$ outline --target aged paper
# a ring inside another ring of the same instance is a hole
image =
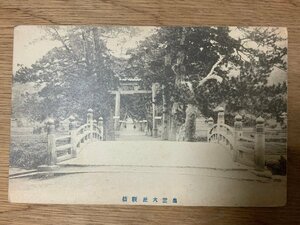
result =
[[[286,202],[287,116],[287,29],[279,27],[148,27],[126,26],[19,26],[15,28],[12,103],[9,196],[10,202],[69,204],[102,204],[190,206],[283,206]]]

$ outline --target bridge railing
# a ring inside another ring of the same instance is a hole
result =
[[[89,109],[87,116],[87,123],[77,128],[75,118],[71,116],[69,119],[70,120],[69,127],[69,135],[58,136],[55,132],[55,128],[54,121],[55,120],[49,119],[47,123],[48,133],[48,144],[47,148],[48,152],[48,159],[47,161],[48,165],[54,165],[57,163],[73,158],[77,157],[77,155],[87,143],[94,141],[99,141],[103,140],[103,122],[101,117],[99,118],[99,122],[93,120],[93,110]]]
[[[234,125],[234,127],[231,127],[225,124],[224,113],[224,109],[220,107],[218,114],[218,119],[217,124],[214,124],[212,118],[209,118],[208,121],[209,128],[207,137],[209,142],[215,142],[220,144],[224,146],[229,149],[234,161],[237,161],[247,165],[254,165],[258,169],[264,170],[265,164],[265,154],[266,140],[271,140],[276,143],[281,142],[284,146],[286,143],[286,131],[277,131],[274,135],[274,130],[268,130],[266,131],[263,117],[258,117],[256,120],[256,124],[254,134],[252,137],[247,137],[243,135],[242,117],[240,115],[236,115]]]

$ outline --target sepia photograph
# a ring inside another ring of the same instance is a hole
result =
[[[178,206],[282,206],[286,204],[287,158],[287,29],[283,27],[220,27],[214,26],[198,27],[110,26],[37,26],[17,26],[14,31],[11,137],[9,164],[9,201],[17,203],[155,205]]]

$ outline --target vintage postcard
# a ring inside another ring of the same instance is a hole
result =
[[[14,32],[14,44],[9,193],[9,201],[20,203],[152,205],[183,206],[281,206],[286,204],[287,126],[287,29],[279,27],[176,27],[118,26],[17,26]]]

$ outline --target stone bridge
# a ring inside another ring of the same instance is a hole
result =
[[[162,167],[166,166],[175,167],[196,167],[219,168],[238,168],[242,165],[250,166],[262,171],[265,169],[265,131],[264,118],[257,117],[254,137],[250,138],[243,135],[242,118],[240,115],[236,115],[233,128],[226,124],[225,125],[224,108],[219,108],[217,122],[215,125],[212,118],[208,118],[207,142],[178,142],[162,141],[161,139],[145,135],[140,129],[135,129],[131,131],[126,130],[122,130],[117,141],[103,141],[103,122],[101,118],[97,121],[93,119],[93,110],[89,109],[87,115],[87,123],[77,128],[74,118],[70,117],[69,135],[61,136],[57,136],[54,132],[54,120],[48,120],[48,165],[39,166],[39,170],[51,170],[63,165],[98,166],[108,165],[121,166],[153,166]]]

